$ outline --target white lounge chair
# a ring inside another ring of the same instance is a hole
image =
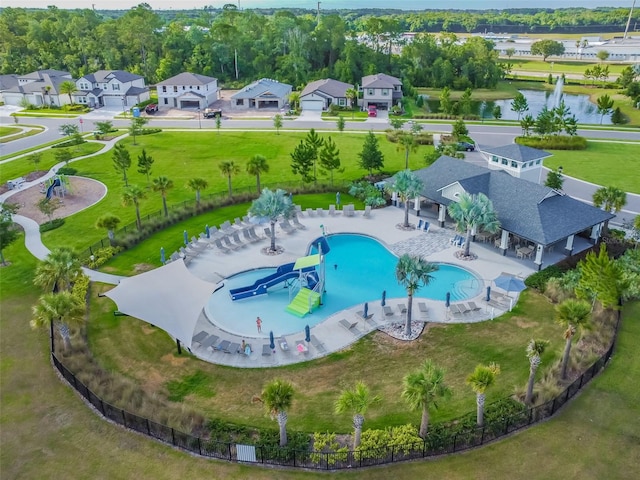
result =
[[[371,214],[371,206],[367,205],[366,207],[365,205],[365,209],[363,213],[363,217],[366,218],[370,218]]]
[[[310,338],[310,342],[313,347],[321,354],[326,353],[326,348],[323,343],[319,341],[315,335],[311,335]]]

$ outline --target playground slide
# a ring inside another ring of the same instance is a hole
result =
[[[279,266],[275,273],[258,280],[249,286],[230,289],[230,295],[233,301],[267,293],[268,288],[290,279],[294,279],[299,277],[299,270],[293,270],[294,263],[289,263]],[[313,267],[309,267],[302,269],[302,272],[311,272],[316,269]]]
[[[52,198],[54,188],[57,187],[61,186],[60,178],[56,178],[51,185],[47,188],[46,195],[46,199],[48,200]]]

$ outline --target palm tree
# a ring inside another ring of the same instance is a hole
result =
[[[169,179],[165,176],[160,176],[152,180],[152,187],[153,191],[160,192],[162,197],[163,207],[165,217],[169,216],[168,215],[168,210],[166,200],[166,194],[168,190],[172,189],[174,185],[172,180]]]
[[[415,138],[414,134],[409,132],[404,132],[399,135],[398,139],[397,150],[400,151],[404,151],[405,155],[405,169],[409,169],[408,161],[409,155],[412,151],[415,153],[418,147]]]
[[[280,217],[291,218],[294,213],[294,206],[290,198],[284,190],[280,189],[273,191],[265,187],[258,199],[254,200],[249,210],[249,215],[261,219],[268,219],[270,223],[270,231],[271,239],[270,252],[276,252],[275,233],[275,225]]]
[[[609,186],[607,187],[602,187],[596,190],[593,195],[593,202],[596,207],[613,214],[618,212],[627,204],[626,193],[617,187]],[[606,236],[608,232],[608,221],[605,223],[602,235]]]
[[[532,404],[533,390],[536,372],[541,362],[541,356],[545,350],[549,342],[545,340],[539,340],[531,339],[526,348],[526,354],[529,360],[530,366],[530,372],[525,399],[525,404]]]
[[[258,195],[261,191],[260,178],[261,173],[269,172],[269,165],[266,158],[262,155],[256,153],[247,163],[246,169],[248,174],[256,176]]]
[[[81,263],[75,252],[70,247],[59,247],[50,251],[46,258],[39,262],[36,268],[33,283],[47,292],[55,290],[59,292],[71,290],[73,283],[81,273]]]
[[[468,376],[466,380],[476,394],[477,412],[477,425],[482,427],[484,423],[484,413],[485,393],[488,388],[494,384],[497,376],[500,372],[500,366],[494,363],[487,365],[477,365],[473,373]]]
[[[345,90],[345,96],[349,101],[352,112],[352,118],[354,118],[355,112],[355,107],[357,107],[357,102],[358,94],[357,90],[353,88],[350,88]]]
[[[106,228],[107,230],[109,240],[114,240],[114,231],[117,227],[121,221],[119,217],[107,213],[99,218],[95,224],[96,228]]]
[[[556,321],[565,328],[564,337],[566,342],[562,360],[561,373],[561,378],[566,380],[568,365],[572,343],[572,340],[578,329],[583,330],[588,328],[591,317],[591,306],[585,300],[568,299],[556,306]]]
[[[403,228],[409,228],[409,199],[414,198],[422,192],[423,183],[414,173],[407,169],[399,172],[394,175],[392,184],[390,185],[389,189],[396,192],[401,202],[404,202],[404,219]]]
[[[130,185],[124,189],[122,196],[122,202],[124,206],[134,205],[136,212],[136,224],[138,229],[141,230],[141,220],[139,206],[140,201],[146,198],[146,194],[144,190],[137,185]]]
[[[223,175],[227,177],[228,183],[228,189],[229,197],[232,198],[232,184],[231,179],[232,175],[239,173],[240,169],[233,161],[225,161],[218,165]]]
[[[187,183],[187,187],[196,193],[196,206],[200,205],[200,192],[208,187],[208,182],[203,178],[191,178]]]
[[[457,230],[461,233],[466,233],[464,256],[469,257],[470,245],[472,234],[482,229],[490,233],[496,233],[501,226],[490,199],[482,193],[475,195],[471,195],[465,192],[459,196],[458,201],[449,205],[448,210],[449,215],[453,218],[457,226]]]
[[[66,81],[61,82],[58,87],[59,92],[62,94],[68,94],[70,101],[72,105],[74,104],[72,96],[72,94],[76,92],[77,88],[75,82],[74,82],[70,80],[66,80]]]
[[[404,377],[404,387],[401,395],[407,402],[412,410],[422,410],[422,416],[419,432],[420,438],[426,438],[429,421],[429,407],[432,405],[437,408],[435,401],[438,398],[447,398],[451,396],[451,390],[444,382],[444,370],[436,365],[431,360],[425,360],[419,370],[409,374]]]
[[[286,424],[288,419],[287,415],[287,411],[291,406],[293,398],[295,392],[292,384],[284,380],[276,379],[266,385],[263,389],[260,396],[256,399],[264,404],[267,411],[271,416],[276,418],[279,426],[280,440],[280,447],[286,446],[287,440]]]
[[[414,292],[423,286],[427,286],[433,278],[432,273],[438,270],[438,266],[418,256],[413,257],[408,254],[404,254],[399,259],[396,268],[396,277],[399,283],[406,289],[408,297],[407,302],[408,303],[405,330],[405,335],[409,338],[411,335],[412,304]]]
[[[300,92],[296,91],[292,91],[289,95],[288,99],[292,109],[295,110],[299,108],[300,104]]]
[[[40,297],[37,304],[33,306],[33,313],[34,317],[31,322],[32,328],[36,328],[49,325],[52,338],[52,348],[53,346],[53,329],[54,323],[56,323],[64,344],[64,348],[67,349],[71,347],[70,338],[69,324],[81,324],[84,319],[84,304],[67,290],[56,294],[52,293],[45,294]]]
[[[354,438],[353,449],[355,450],[360,444],[363,422],[364,424],[364,415],[370,406],[381,401],[379,396],[372,396],[368,387],[363,381],[358,381],[353,389],[344,389],[335,403],[335,412],[338,414],[349,413],[353,413]]]

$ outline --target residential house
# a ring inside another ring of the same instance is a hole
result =
[[[157,84],[158,103],[159,107],[177,108],[181,109],[190,108],[204,109],[217,100],[219,91],[216,78],[188,72],[184,72],[167,79]]]
[[[403,96],[402,89],[402,82],[400,79],[381,73],[363,77],[360,89],[362,93],[362,109],[367,110],[370,105],[375,105],[378,109],[385,110],[389,110],[393,106],[399,104]]]
[[[303,89],[300,95],[300,106],[303,111],[320,111],[328,109],[332,104],[342,107],[351,106],[350,100],[346,97],[346,91],[355,87],[350,84],[331,79],[321,79],[310,83]]]
[[[16,76],[17,84],[8,78],[3,80],[13,85],[1,92],[6,105],[20,106],[25,100],[33,105],[51,105],[60,106],[71,103],[69,96],[66,94],[60,94],[59,89],[60,84],[66,81],[74,80],[69,72],[49,69],[35,71],[25,75]]]
[[[236,110],[263,109],[281,109],[288,104],[288,98],[292,90],[292,86],[287,84],[281,83],[275,80],[263,78],[252,83],[246,86],[231,96],[231,108]]]
[[[118,107],[124,110],[150,99],[150,93],[142,76],[119,70],[99,70],[92,74],[87,74],[76,81],[77,90],[74,95],[76,103],[87,105],[92,108],[109,107]]]
[[[9,74],[5,75],[0,75],[0,102],[5,102],[3,95],[4,92],[14,87],[18,86],[18,76],[15,74]]]
[[[487,162],[487,168],[504,170],[506,172],[515,177],[525,179],[537,183],[541,183],[544,161],[545,158],[552,156],[549,152],[513,143],[508,145],[496,147],[480,147],[479,150],[484,156]]]

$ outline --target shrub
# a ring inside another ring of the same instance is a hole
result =
[[[60,227],[65,223],[64,219],[59,218],[55,219],[54,219],[50,222],[40,225],[39,229],[40,233],[42,233],[56,229]]]
[[[51,148],[64,148],[86,143],[86,140],[80,136],[77,137],[72,139],[52,146]]]
[[[85,262],[89,268],[94,269],[98,268],[122,250],[122,247],[115,247],[109,246],[96,250],[93,254],[93,259],[89,258]]]
[[[77,173],[77,169],[67,166],[65,166],[58,169],[57,174],[62,175],[72,176],[76,174]]]
[[[339,461],[347,461],[349,448],[347,447],[340,447],[340,444],[336,440],[336,434],[327,432],[328,433],[314,433],[313,438],[313,453],[310,454],[310,459],[317,464],[321,463],[325,457],[328,465],[334,465]],[[325,455],[326,453],[330,453],[330,455]]]
[[[542,270],[531,275],[525,280],[525,284],[527,287],[535,289],[540,292],[544,292],[546,287],[547,281],[551,278],[558,277],[562,276],[563,272],[560,268],[554,265],[551,265]]]
[[[143,128],[136,134],[139,135],[148,135],[162,132],[162,129],[158,128]]]
[[[72,295],[84,303],[86,302],[90,283],[89,277],[83,273],[75,280],[72,289]]]
[[[524,136],[516,137],[516,143],[534,148],[545,149],[568,150],[583,150],[587,148],[587,139],[583,137],[579,136],[552,135],[546,137]]]

